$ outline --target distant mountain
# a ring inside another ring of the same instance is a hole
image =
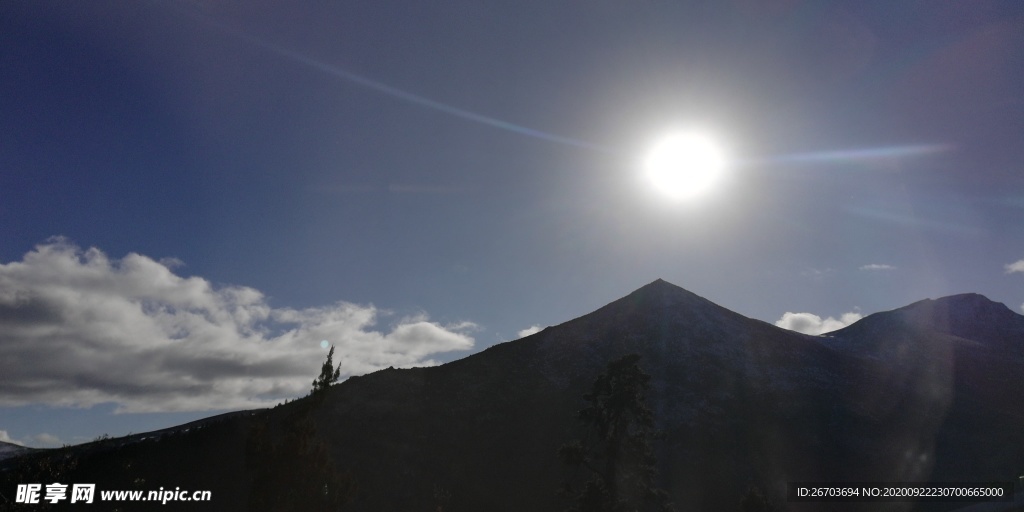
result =
[[[1024,317],[979,295],[961,295],[918,302],[893,311],[873,314],[840,331],[811,337],[745,317],[660,279],[590,314],[438,367],[380,371],[333,386],[315,409],[307,399],[269,410],[228,415],[186,432],[180,429],[80,452],[79,463],[65,478],[96,482],[98,488],[180,488],[213,490],[216,510],[245,510],[255,482],[275,481],[254,461],[279,460],[281,450],[302,452],[299,467],[324,468],[326,459],[356,487],[343,510],[557,511],[568,505],[556,489],[576,475],[556,458],[560,444],[586,434],[574,415],[583,405],[582,396],[609,361],[629,353],[639,354],[641,367],[653,377],[648,402],[665,437],[657,443],[658,484],[671,494],[679,510],[736,511],[746,490],[760,487],[783,510],[913,510],[912,504],[859,504],[785,503],[787,481],[1014,481],[1024,468]],[[316,443],[294,442],[294,432],[316,432]],[[926,510],[948,510],[970,504],[942,504]]]

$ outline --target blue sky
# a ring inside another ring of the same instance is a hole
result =
[[[144,2],[11,1],[0,7],[0,439],[42,447],[160,428],[225,410],[266,405],[306,393],[325,355],[322,340],[336,345],[346,376],[381,368],[443,363],[595,309],[659,277],[745,315],[807,332],[836,328],[863,315],[953,293],[979,292],[1021,313],[1024,282],[1024,4],[1010,1],[702,2],[221,2],[156,0]],[[679,128],[702,130],[718,139],[729,162],[724,177],[705,195],[682,202],[662,197],[641,178],[644,154],[659,136]]]

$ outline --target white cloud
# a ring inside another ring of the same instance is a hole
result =
[[[0,442],[8,443],[23,446],[25,445],[21,442],[11,438],[6,430],[0,430]]]
[[[798,313],[786,312],[781,319],[775,322],[775,325],[782,328],[812,335],[817,335],[837,330],[847,326],[861,319],[862,315],[856,312],[850,312],[842,314],[839,319],[828,317],[823,319],[819,316],[811,313]]]
[[[135,253],[116,261],[94,247],[85,251],[62,239],[53,239],[25,255],[22,261],[0,264],[0,407],[39,403],[57,406],[87,407],[112,401],[120,412],[191,411],[261,407],[275,404],[282,398],[306,394],[326,355],[319,341],[334,343],[343,376],[362,374],[382,368],[432,365],[434,354],[472,348],[474,324],[467,322],[446,326],[430,321],[426,315],[403,319],[388,330],[375,326],[380,312],[374,307],[343,302],[301,310],[271,307],[259,290],[238,286],[215,287],[202,277],[179,277],[166,264]]]
[[[891,265],[885,264],[870,264],[859,267],[860,270],[873,271],[881,271],[894,270],[897,268]]]
[[[519,339],[539,332],[544,328],[538,325],[534,325],[528,328],[518,331],[517,335]]]
[[[1013,263],[1005,265],[1006,273],[1014,273],[1019,272],[1024,273],[1024,258]]]

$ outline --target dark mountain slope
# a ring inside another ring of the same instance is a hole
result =
[[[847,328],[832,333],[830,342],[843,349],[855,374],[843,403],[866,423],[865,433],[887,442],[878,444],[879,466],[899,467],[901,480],[956,481],[1013,480],[1024,471],[1024,339],[1024,317],[978,294],[964,294],[932,300],[924,300],[896,310],[874,314]]]
[[[555,490],[572,475],[555,455],[560,444],[585,434],[574,415],[584,405],[581,397],[609,361],[629,353],[641,354],[640,366],[653,377],[649,402],[665,438],[656,445],[660,486],[669,491],[681,510],[736,510],[744,491],[755,484],[781,503],[788,480],[1009,480],[1024,470],[1024,396],[1021,385],[1023,317],[978,295],[948,297],[874,315],[829,336],[807,336],[744,317],[660,279],[588,315],[439,367],[380,371],[333,386],[313,413],[315,430],[337,468],[352,476],[358,488],[345,510],[555,511],[567,505]],[[73,478],[119,489],[143,479],[145,489],[160,485],[214,490],[217,510],[245,510],[256,469],[246,462],[246,441],[252,441],[254,426],[265,422],[269,439],[281,439],[311,402],[307,399],[270,410],[229,416],[203,424],[202,428],[85,454]],[[909,504],[840,507],[813,503],[788,505],[791,510],[911,510]]]
[[[395,489],[393,481],[381,481],[379,490],[364,493],[365,510],[411,505],[436,487],[452,490],[451,506],[468,510],[555,510],[561,505],[553,490],[567,475],[555,456],[559,444],[580,435],[574,414],[582,405],[580,398],[607,362],[627,353],[640,353],[642,366],[653,376],[650,402],[659,426],[668,434],[660,447],[661,482],[679,501],[710,509],[733,508],[745,488],[753,481],[780,491],[787,480],[865,476],[857,470],[865,466],[860,438],[844,433],[851,414],[835,402],[849,380],[841,355],[817,338],[801,335],[738,315],[660,279],[590,314],[517,341],[498,345],[471,357],[436,368],[384,371],[353,380],[331,391],[330,410],[324,414],[326,430],[336,433],[335,455],[340,459],[364,461],[383,471],[397,463],[411,488]]]

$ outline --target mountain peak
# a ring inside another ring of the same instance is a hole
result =
[[[681,287],[659,278],[629,294],[626,298],[630,297],[657,298],[674,302],[685,300],[691,301],[695,300],[711,302]]]
[[[982,294],[974,293],[962,293],[938,298],[933,301],[937,303],[945,303],[953,305],[992,308],[1000,310],[1009,310],[1004,304],[993,301]]]
[[[729,325],[734,326],[738,323],[744,323],[750,320],[707,299],[676,285],[659,278],[637,289],[631,293],[569,323],[581,322],[623,326],[630,325],[659,325],[668,322],[679,322],[693,326]]]
[[[1002,318],[1010,318],[1015,315],[1006,305],[991,300],[985,296],[977,293],[964,293],[932,299],[925,299],[896,310],[910,316],[935,321],[941,324],[952,322],[961,322],[965,321],[974,322],[995,317]]]
[[[964,293],[933,299],[925,299],[894,310],[873,315],[859,323],[866,324],[858,327],[856,323],[846,329],[853,330],[868,329],[871,325],[880,328],[894,321],[915,328],[923,328],[953,335],[967,339],[986,338],[1003,338],[1024,334],[1024,317],[1015,313],[1004,304],[993,301],[983,295],[975,293]]]
[[[683,288],[668,282],[660,278],[658,278],[653,281],[637,289],[632,293],[638,293],[642,292],[649,293],[655,293],[660,290],[681,290],[685,291]]]
[[[697,310],[735,315],[733,312],[707,299],[676,285],[659,278],[601,309],[599,312],[608,308],[616,309],[623,306],[634,311],[646,311],[651,313],[668,310]]]

